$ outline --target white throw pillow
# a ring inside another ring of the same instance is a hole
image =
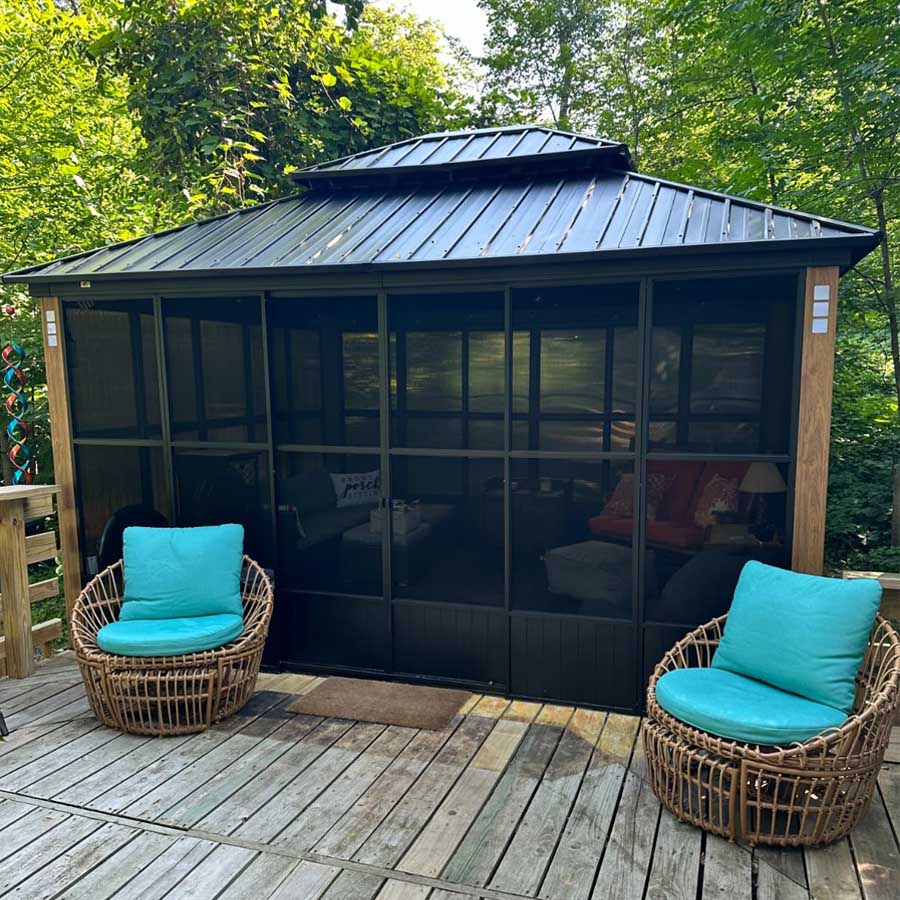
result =
[[[336,497],[336,508],[374,504],[380,500],[380,471],[376,469],[369,472],[340,474],[330,473]]]

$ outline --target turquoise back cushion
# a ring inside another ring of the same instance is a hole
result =
[[[131,527],[124,530],[124,551],[125,594],[119,621],[176,618],[226,614],[242,616],[240,581],[243,550],[243,526],[234,524],[189,528],[159,528]]]
[[[713,658],[712,666],[758,680],[849,714],[854,700],[855,684],[881,598],[881,584],[873,579],[845,580],[794,573],[751,560],[742,569],[720,644]]]

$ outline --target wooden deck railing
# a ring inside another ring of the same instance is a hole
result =
[[[3,634],[0,638],[0,675],[23,679],[34,670],[34,646],[42,646],[45,658],[49,656],[52,642],[62,634],[62,621],[57,618],[32,625],[31,606],[37,602],[56,596],[59,592],[59,580],[55,576],[30,584],[29,566],[53,559],[58,552],[56,532],[49,531],[26,535],[26,524],[53,514],[53,497],[59,490],[56,485],[0,486],[0,607],[2,611]]]

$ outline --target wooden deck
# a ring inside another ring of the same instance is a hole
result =
[[[896,900],[900,895],[900,728],[895,737],[873,806],[852,838],[820,852],[746,850],[679,823],[660,809],[646,782],[636,718],[476,696],[442,733],[286,714],[289,696],[277,690],[309,688],[312,678],[262,677],[259,691],[241,714],[208,732],[186,738],[152,739],[123,735],[99,726],[88,710],[77,672],[71,665],[45,665],[26,681],[0,680],[0,705],[13,732],[0,746],[0,896],[32,900],[130,898],[337,900],[508,900],[512,898],[725,900],[853,900]]]

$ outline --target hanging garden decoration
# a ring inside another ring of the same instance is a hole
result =
[[[30,407],[25,391],[26,379],[22,369],[26,356],[24,348],[13,340],[3,348],[2,359],[7,367],[3,377],[4,386],[10,391],[5,402],[5,408],[11,418],[6,428],[11,445],[8,455],[14,469],[13,484],[31,484],[33,476],[31,464],[32,450],[27,444],[29,427],[25,420]]]

